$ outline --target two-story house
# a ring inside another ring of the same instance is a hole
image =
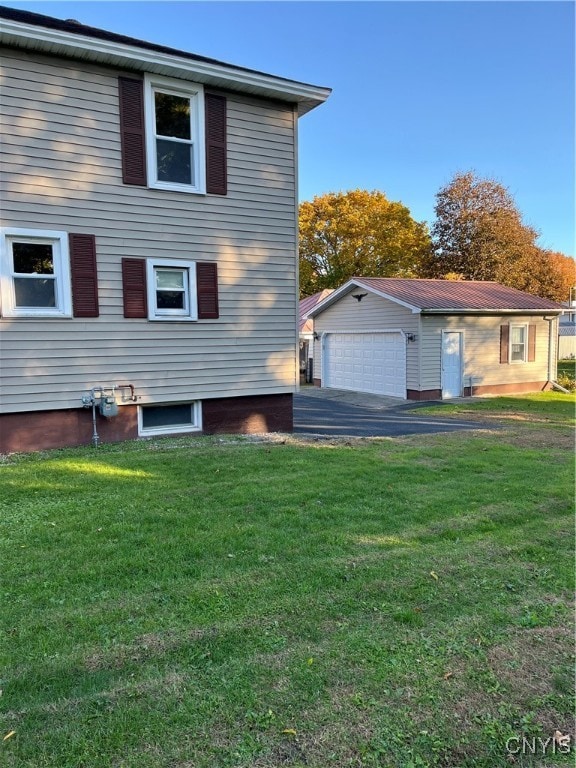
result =
[[[251,432],[292,429],[292,395],[297,384],[297,120],[328,97],[329,89],[281,78],[67,21],[1,7],[2,78],[1,83],[2,167],[0,282],[1,385],[0,452],[21,451],[175,433]]]

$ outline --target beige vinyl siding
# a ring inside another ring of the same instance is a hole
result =
[[[117,72],[88,64],[12,50],[3,51],[2,94],[3,183],[2,226],[95,234],[99,283],[100,317],[93,320],[2,319],[2,408],[4,412],[78,407],[82,393],[91,387],[133,383],[142,403],[291,392],[296,384],[296,295],[295,134],[292,107],[236,94],[228,94],[228,196],[197,195],[122,185]],[[125,257],[186,259],[218,262],[220,319],[195,322],[153,322],[123,319],[121,259]]]
[[[558,355],[559,359],[568,359],[576,357],[576,336],[558,336]]]
[[[459,330],[464,332],[464,358],[463,385],[468,388],[472,377],[474,386],[546,381],[548,377],[548,344],[549,324],[539,316],[459,316],[428,315],[422,314],[422,390],[441,388],[441,342],[442,330]],[[500,326],[506,323],[532,325],[536,325],[536,358],[534,362],[500,364]]]
[[[347,331],[401,330],[407,333],[418,333],[418,316],[406,308],[369,292],[359,303],[352,294],[366,293],[364,289],[356,289],[341,298],[334,304],[314,318],[314,329],[318,334],[328,331],[343,332]],[[407,389],[417,388],[418,383],[418,364],[417,343],[409,342],[406,349]],[[321,370],[321,348],[320,339],[314,342],[314,376],[319,379]]]

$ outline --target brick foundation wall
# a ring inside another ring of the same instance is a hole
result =
[[[439,389],[433,389],[420,391],[416,390],[408,389],[407,392],[407,399],[414,401],[424,401],[437,400],[441,399],[442,395],[442,391]]]
[[[8,414],[0,415],[0,453],[26,452],[92,444],[93,431],[92,420],[92,409],[80,409],[58,410]],[[97,415],[97,430],[101,442],[116,442],[137,438],[137,406],[121,406],[117,417],[109,419]]]
[[[6,414],[0,416],[0,453],[20,453],[92,444],[92,409],[75,409]],[[293,406],[291,394],[283,394],[206,400],[202,402],[203,418],[203,431],[208,434],[219,433],[250,434],[269,432],[291,432],[293,427]],[[138,438],[137,406],[120,406],[118,416],[108,419],[97,415],[97,430],[100,443],[118,442]]]
[[[474,385],[471,393],[471,387],[464,387],[464,396],[496,395],[521,394],[533,392],[543,391],[553,388],[549,382],[521,382],[523,383],[488,385]]]
[[[252,396],[234,398],[212,399],[203,401],[203,431],[207,434],[221,433],[250,434],[269,432],[291,432],[293,428],[293,401],[292,394],[276,395]]]

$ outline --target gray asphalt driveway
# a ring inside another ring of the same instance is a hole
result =
[[[482,423],[463,421],[451,418],[444,418],[440,415],[431,416],[418,413],[422,407],[431,403],[416,403],[398,400],[393,398],[347,392],[341,390],[304,388],[294,397],[294,432],[330,436],[391,437],[487,428]]]

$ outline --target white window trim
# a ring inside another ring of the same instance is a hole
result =
[[[0,229],[0,282],[1,312],[4,317],[72,318],[72,304],[68,239],[68,232],[22,228],[5,227]],[[16,306],[13,263],[11,247],[11,241],[50,243],[52,247],[55,282],[56,307],[20,308]]]
[[[192,261],[164,259],[146,259],[147,281],[148,319],[152,321],[184,322],[197,321],[198,317],[196,280],[196,263]],[[172,313],[168,311],[158,312],[156,306],[156,290],[155,269],[164,267],[182,269],[187,271],[188,310],[186,314],[176,311]]]
[[[145,110],[146,142],[148,185],[151,188],[201,194],[206,194],[205,153],[205,129],[204,90],[202,85],[180,80],[145,74],[144,100]],[[193,157],[195,176],[195,183],[190,185],[172,182],[158,181],[156,143],[156,129],[154,115],[154,93],[155,89],[190,98],[192,115],[191,126],[191,136],[193,147]]]
[[[188,425],[181,425],[161,426],[150,428],[143,427],[143,411],[146,406],[139,405],[137,410],[138,416],[138,436],[143,437],[147,437],[195,432],[202,431],[202,414],[201,401],[196,401],[180,403],[178,402],[156,403],[149,403],[148,406],[154,406],[158,407],[174,405],[191,405],[192,422]]]
[[[529,331],[528,324],[518,323],[510,323],[509,338],[509,364],[515,365],[516,364],[525,364],[528,360]],[[512,337],[514,328],[524,328],[524,352],[522,360],[512,360],[512,348],[513,344]]]

